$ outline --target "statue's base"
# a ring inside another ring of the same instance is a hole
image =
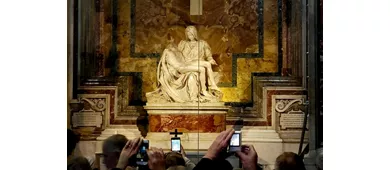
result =
[[[224,131],[226,128],[226,115],[229,107],[224,105],[224,103],[165,103],[161,104],[147,103],[144,107],[147,112],[149,116],[149,132],[170,132],[176,129],[180,132],[205,133],[218,133]]]

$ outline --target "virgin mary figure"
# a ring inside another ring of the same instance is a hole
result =
[[[163,52],[157,68],[157,75],[158,81],[156,90],[148,93],[146,93],[147,100],[152,103],[175,102],[183,103],[188,102],[218,102],[222,99],[222,94],[216,84],[218,76],[212,70],[211,65],[216,65],[215,61],[212,57],[210,48],[207,42],[198,39],[195,27],[191,26],[186,28],[186,35],[187,39],[180,42],[178,48],[172,41]]]

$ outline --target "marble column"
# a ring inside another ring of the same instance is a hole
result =
[[[67,128],[70,128],[70,106],[69,104],[72,98],[73,92],[73,51],[73,39],[73,35],[74,23],[73,25],[74,19],[74,0],[67,0],[67,7],[68,5],[67,12],[67,61]]]
[[[317,169],[315,165],[315,161],[317,156],[317,150],[320,146],[319,125],[320,127],[319,120],[320,111],[319,102],[319,68],[319,60],[318,35],[318,15],[319,13],[318,8],[319,2],[315,0],[307,0],[307,10],[308,14],[307,19],[307,40],[308,49],[307,47],[308,61],[308,78],[307,78],[309,105],[309,141],[309,155],[305,158],[305,162],[308,170]]]

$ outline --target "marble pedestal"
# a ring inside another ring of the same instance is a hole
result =
[[[176,129],[181,132],[196,133],[218,133],[223,131],[227,128],[225,126],[226,115],[229,108],[222,103],[163,103],[165,104],[147,103],[144,107],[148,114],[149,124],[149,132],[168,132],[172,131]]]

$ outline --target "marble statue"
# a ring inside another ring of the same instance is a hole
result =
[[[194,26],[188,26],[186,29],[186,40],[181,41],[178,46],[171,41],[163,52],[157,68],[157,76],[158,80],[157,85],[157,90],[147,93],[146,92],[147,102],[152,103],[159,103],[174,102],[178,103],[197,102],[219,102],[223,96],[217,85],[219,74],[212,71],[212,65],[218,65],[212,57],[211,49],[207,42],[198,38],[197,31]]]

